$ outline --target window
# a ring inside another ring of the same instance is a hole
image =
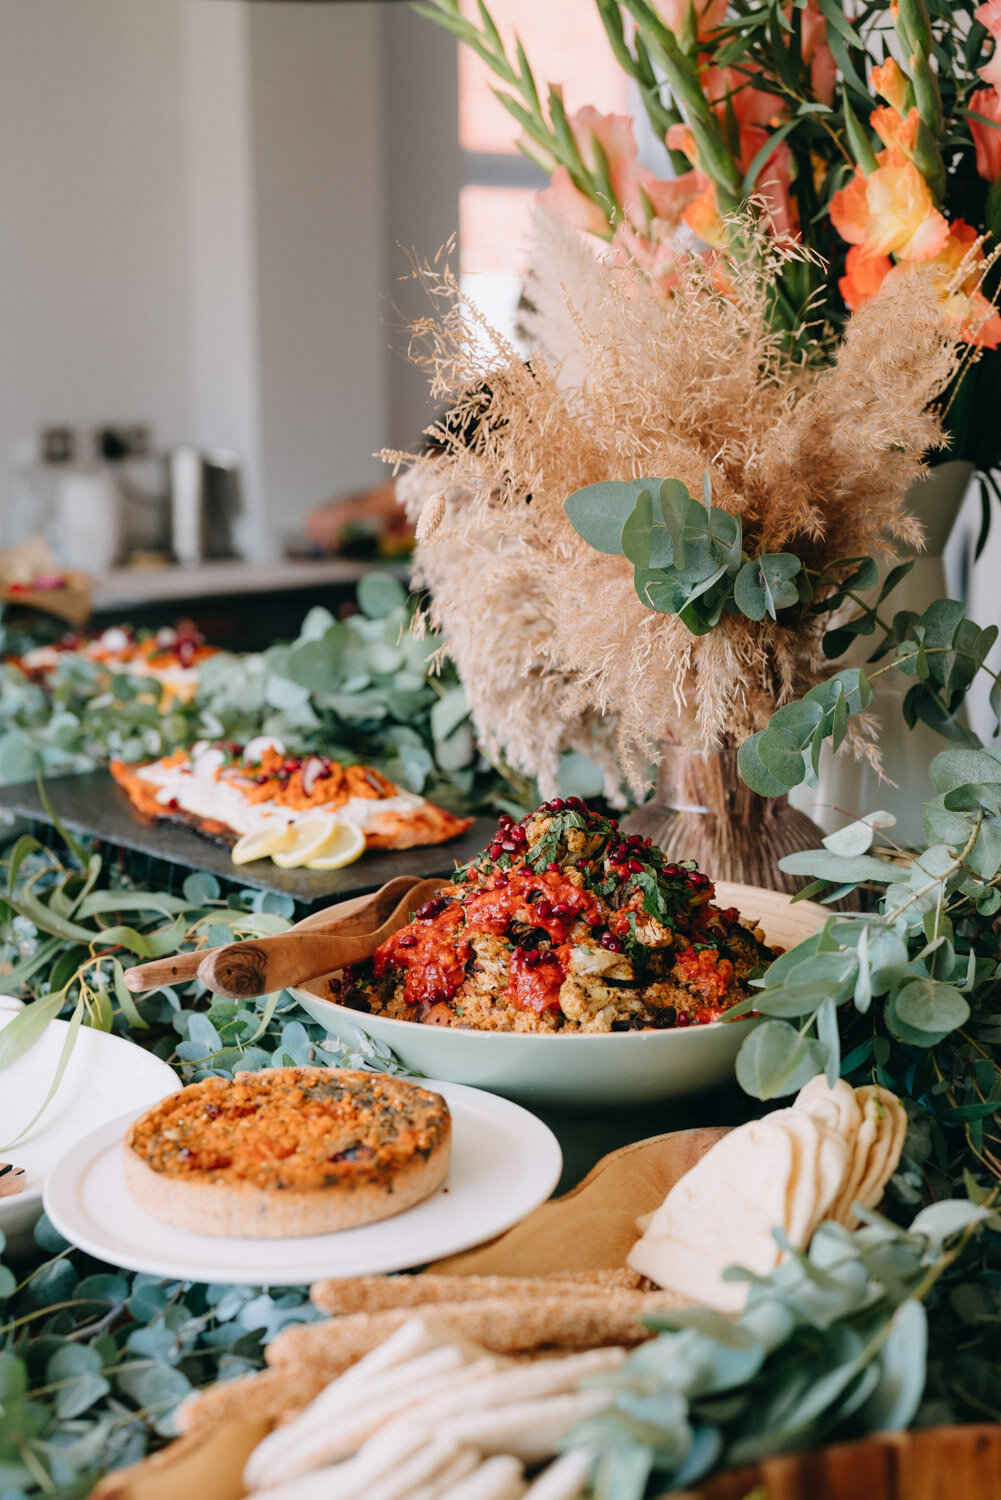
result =
[[[531,205],[536,192],[547,183],[547,174],[516,147],[521,127],[492,94],[499,81],[471,49],[462,46],[459,57],[459,138],[463,156],[463,184],[460,196],[460,272],[464,288],[498,329],[511,336],[527,257]],[[602,112],[630,113],[628,81],[615,62],[593,0],[488,0],[490,11],[512,55],[512,38],[516,32],[525,46],[542,98],[548,84],[564,84],[564,102],[569,114],[589,103]]]

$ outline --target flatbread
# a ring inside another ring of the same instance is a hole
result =
[[[841,1135],[850,1143],[862,1122],[862,1111],[854,1089],[840,1077],[831,1088],[823,1075],[817,1075],[801,1089],[792,1106],[793,1110],[807,1113]]]
[[[740,1310],[746,1297],[746,1283],[722,1281],[722,1271],[736,1263],[764,1276],[776,1267],[782,1253],[771,1233],[773,1226],[787,1227],[790,1186],[796,1173],[796,1141],[803,1138],[770,1117],[739,1127],[724,1137],[674,1186],[627,1257],[627,1263],[663,1287],[724,1311]]]
[[[876,1123],[876,1138],[863,1168],[863,1174],[855,1195],[856,1199],[866,1207],[875,1208],[881,1200],[886,1185],[898,1165],[907,1128],[906,1111],[898,1098],[889,1091],[877,1086],[867,1086],[856,1090],[865,1116],[873,1115]]]

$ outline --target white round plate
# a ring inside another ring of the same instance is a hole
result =
[[[42,1211],[43,1187],[52,1168],[85,1135],[129,1109],[137,1113],[182,1087],[181,1080],[169,1065],[126,1038],[81,1026],[58,1090],[41,1117],[22,1139],[10,1145],[34,1116],[52,1085],[70,1023],[53,1019],[31,1047],[0,1073],[0,1157],[26,1169],[26,1186],[20,1194],[0,1199],[0,1226],[11,1249],[18,1250],[30,1242],[30,1231]],[[16,1012],[0,1010],[0,1030],[13,1022]]]
[[[549,1197],[561,1173],[562,1157],[555,1136],[538,1118],[507,1100],[463,1085],[420,1079],[421,1085],[439,1092],[449,1105],[453,1124],[452,1160],[448,1181],[432,1197],[404,1213],[372,1225],[326,1235],[251,1240],[200,1235],[167,1224],[144,1212],[127,1191],[121,1164],[122,1139],[137,1110],[99,1128],[69,1152],[50,1175],[45,1192],[45,1210],[59,1232],[82,1249],[113,1265],[179,1280],[271,1286],[298,1285],[318,1280],[400,1270],[456,1253],[502,1233]]]

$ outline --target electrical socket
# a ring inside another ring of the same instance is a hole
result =
[[[52,424],[43,428],[40,435],[40,453],[43,464],[62,465],[77,462],[91,463],[98,457],[110,461],[148,457],[152,451],[152,429],[148,423],[117,422],[97,425]]]
[[[40,442],[41,458],[44,463],[56,465],[72,462],[76,456],[77,446],[77,435],[75,429],[68,425],[52,425],[42,429]]]

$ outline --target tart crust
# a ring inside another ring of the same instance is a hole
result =
[[[135,1200],[154,1217],[193,1232],[221,1237],[276,1238],[325,1234],[369,1224],[399,1214],[431,1195],[446,1179],[450,1161],[451,1119],[444,1099],[408,1080],[368,1072],[306,1067],[237,1074],[233,1080],[210,1078],[165,1098],[134,1122],[126,1136],[123,1149],[125,1182]]]

